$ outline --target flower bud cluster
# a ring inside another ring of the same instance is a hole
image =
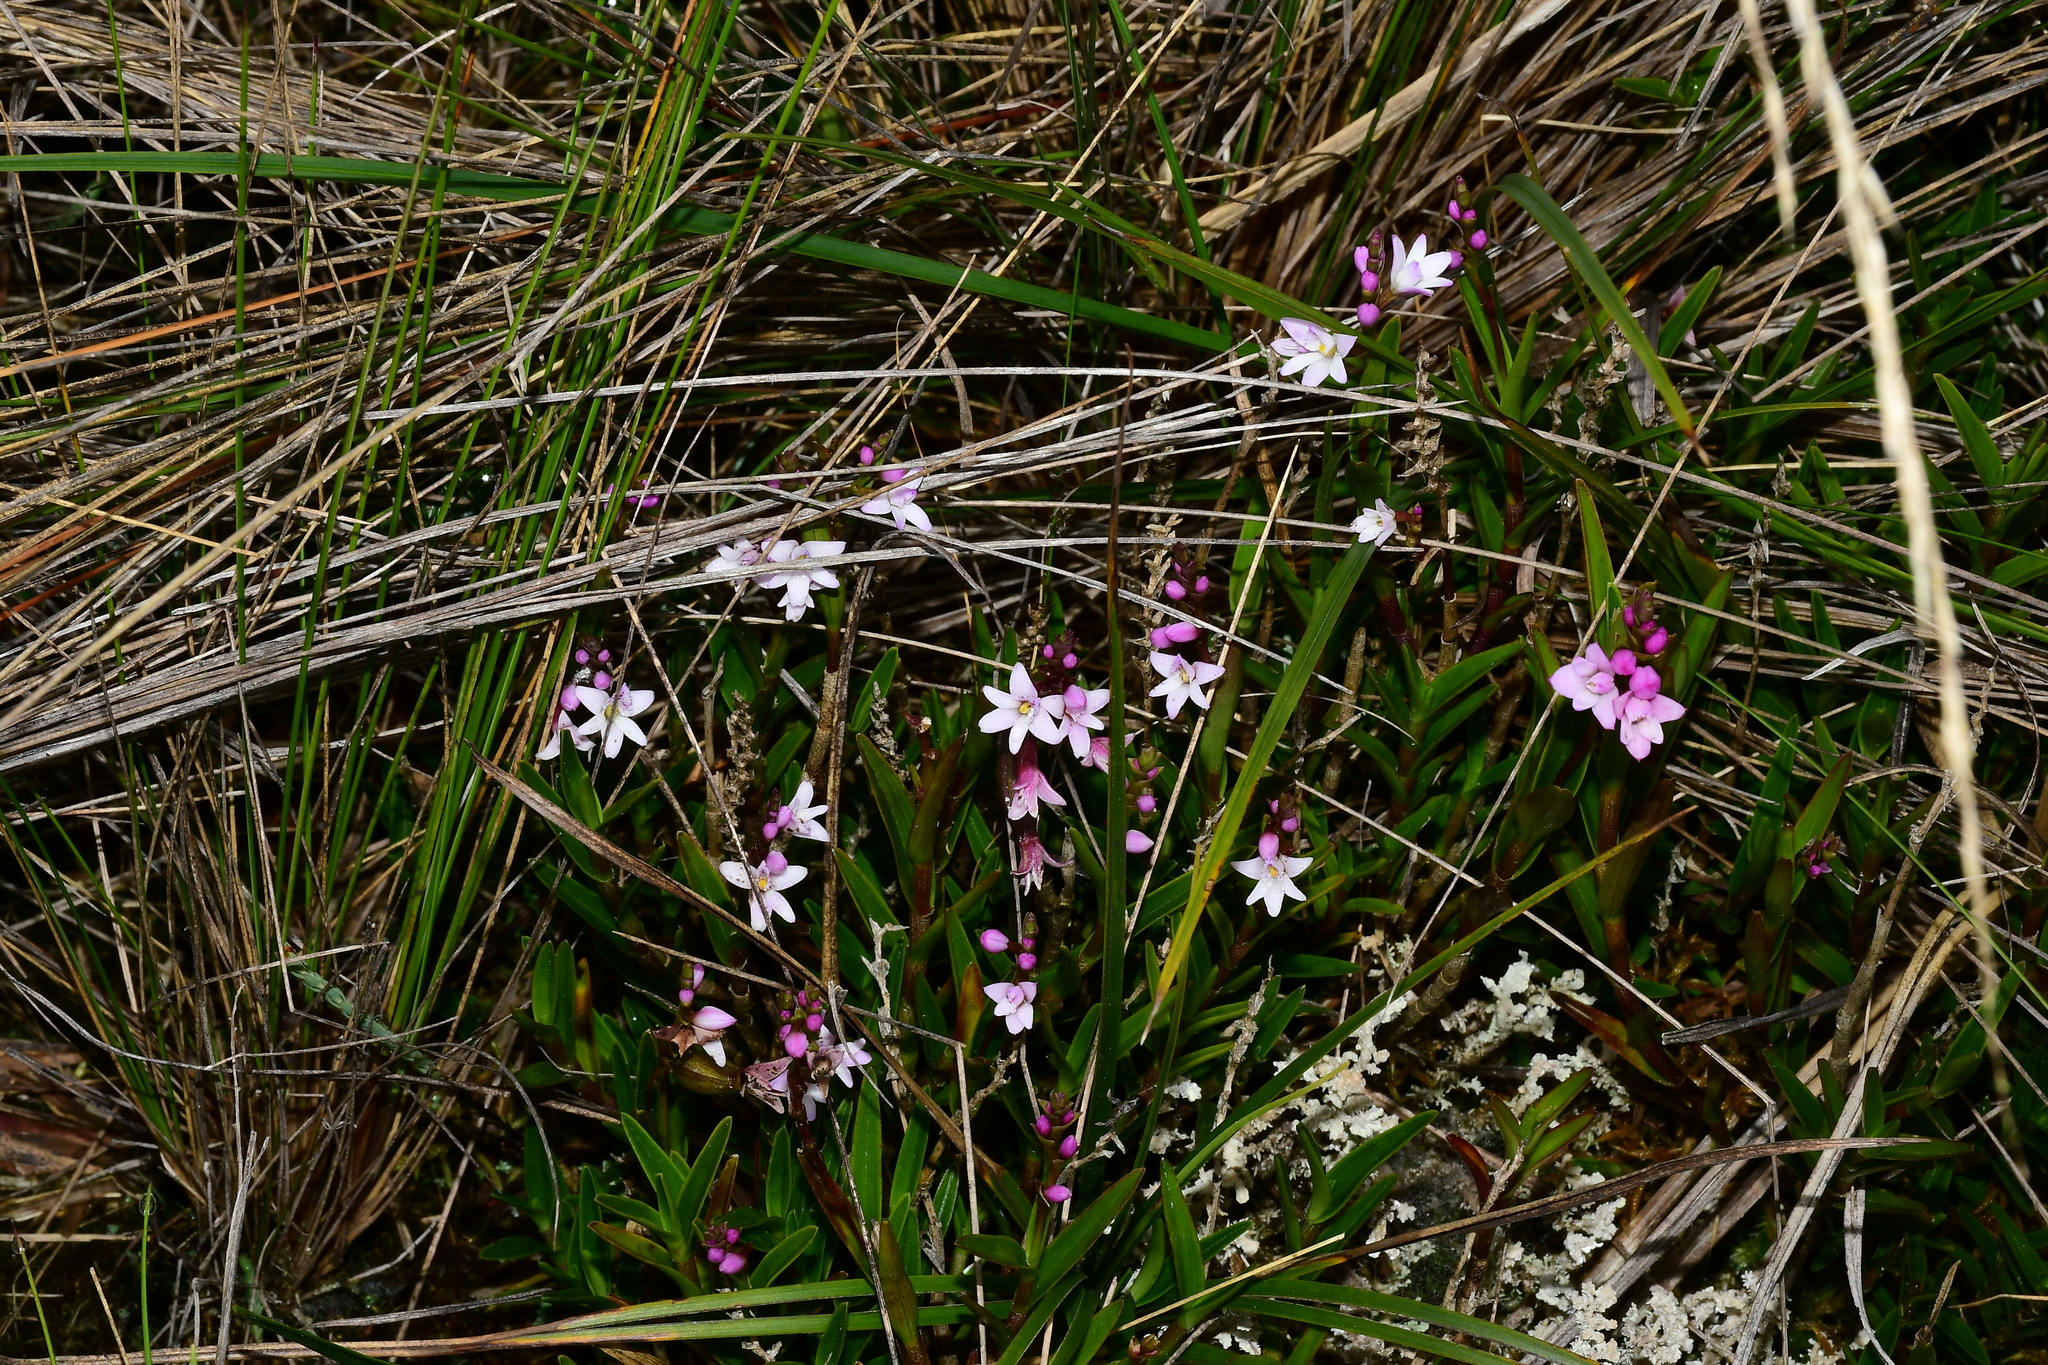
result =
[[[1640,591],[1634,601],[1623,608],[1624,623],[1633,636],[1638,653],[1654,657],[1663,653],[1669,643],[1669,631],[1655,620],[1653,613],[1653,595],[1647,588]]]
[[[717,1271],[728,1276],[737,1276],[744,1272],[748,1264],[747,1259],[739,1247],[741,1232],[736,1228],[716,1226],[708,1230],[705,1246],[706,1257]]]
[[[1175,620],[1150,631],[1151,651],[1148,662],[1162,680],[1148,695],[1164,698],[1169,719],[1177,717],[1182,706],[1191,702],[1199,709],[1207,710],[1211,702],[1207,688],[1225,674],[1223,667],[1208,660],[1203,641],[1204,627],[1195,620]],[[1195,616],[1207,614],[1205,600],[1218,584],[1196,568],[1185,546],[1176,546],[1163,591],[1168,600],[1185,613]]]
[[[1047,1167],[1058,1172],[1053,1179],[1041,1189],[1041,1197],[1050,1204],[1063,1204],[1073,1197],[1073,1190],[1065,1181],[1071,1173],[1069,1166],[1079,1152],[1079,1136],[1071,1130],[1079,1118],[1068,1096],[1056,1091],[1046,1097],[1032,1126],[1045,1154]]]

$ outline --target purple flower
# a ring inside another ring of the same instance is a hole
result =
[[[804,867],[791,865],[780,852],[770,852],[761,864],[750,868],[744,863],[729,861],[721,863],[719,869],[725,880],[748,891],[748,901],[752,924],[756,931],[765,931],[771,914],[791,923],[795,921],[794,909],[782,892],[804,880],[808,872]]]
[[[1155,697],[1165,697],[1168,718],[1176,718],[1183,704],[1192,701],[1199,709],[1208,710],[1210,699],[1204,688],[1224,675],[1224,667],[1213,663],[1187,661],[1183,656],[1154,652],[1149,657],[1151,668],[1164,679],[1148,694]]]
[[[1037,818],[1041,801],[1054,806],[1064,806],[1066,802],[1049,782],[1035,761],[1027,758],[1018,768],[1008,806],[1008,818],[1015,822],[1026,817]]]
[[[1069,684],[1063,692],[1063,700],[1067,729],[1067,739],[1076,759],[1086,761],[1091,748],[1090,729],[1103,729],[1106,722],[1097,714],[1110,702],[1109,688],[1086,689],[1076,684]]]

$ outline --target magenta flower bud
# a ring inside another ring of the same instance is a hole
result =
[[[1058,1147],[1058,1153],[1062,1158],[1071,1159],[1077,1154],[1079,1146],[1078,1137],[1073,1134],[1068,1134],[1061,1142]]]
[[[1077,1120],[1077,1114],[1070,1109],[1065,1112],[1064,1116],[1060,1121],[1062,1125],[1071,1125]]]
[[[1149,635],[1150,643],[1154,649],[1162,652],[1170,648],[1173,642],[1164,626],[1151,631]]]
[[[1625,624],[1632,628],[1636,627],[1637,623],[1636,613],[1633,605],[1625,605],[1623,615]]]
[[[779,1040],[786,1039],[792,1031],[792,1025],[788,1023],[783,1023],[777,1030],[776,1036]],[[789,1019],[789,1011],[783,1011],[783,1019]]]
[[[1484,249],[1488,244],[1488,236],[1484,229],[1471,231],[1468,241],[1471,247],[1476,250]]]
[[[1282,831],[1290,834],[1296,832],[1299,828],[1300,822],[1298,817],[1290,817],[1282,821],[1280,827]]]
[[[1462,253],[1455,248],[1451,248],[1447,253],[1449,257],[1448,268],[1456,270],[1462,266],[1463,260]]]
[[[1456,199],[1451,199],[1447,206],[1447,211],[1448,215],[1453,221],[1457,221],[1461,219],[1461,209],[1459,204]]]
[[[604,663],[608,664],[611,660],[611,652],[607,649],[601,649],[596,656],[599,663]]]
[[[725,1255],[720,1267],[723,1272],[729,1276],[735,1276],[743,1272],[748,1264],[744,1256],[736,1252],[730,1252]]]
[[[1638,662],[1633,652],[1626,649],[1616,650],[1610,660],[1611,671],[1618,676],[1628,676],[1634,673]]]
[[[777,876],[786,871],[789,865],[785,856],[780,851],[771,851],[763,861],[763,866],[769,874]]]
[[[1042,1138],[1051,1136],[1053,1126],[1048,1115],[1040,1114],[1034,1122],[1034,1129]]]
[[[686,1006],[691,1004],[694,999],[694,991],[685,987],[678,992],[680,1003]]]
[[[763,824],[763,837],[771,841],[780,835],[780,826],[776,821],[771,820]]]
[[[584,649],[577,649],[573,656],[576,663],[580,665],[588,665],[590,661],[590,654],[588,650]]]
[[[1048,644],[1043,647],[1043,657],[1048,660],[1053,659],[1055,652],[1053,645]]]
[[[1363,291],[1369,294],[1378,292],[1380,285],[1380,279],[1376,271],[1366,270],[1361,273],[1361,287]]]
[[[1362,327],[1372,327],[1378,325],[1382,317],[1382,310],[1375,304],[1368,302],[1360,305],[1357,311],[1358,324]]]
[[[1155,794],[1149,791],[1140,794],[1135,801],[1136,808],[1143,814],[1151,814],[1157,809],[1157,799]]]
[[[1072,1190],[1060,1183],[1044,1188],[1043,1196],[1048,1203],[1055,1204],[1065,1203],[1072,1198]]]
[[[1022,971],[1027,972],[1034,971],[1039,962],[1036,955],[1027,951],[1017,954],[1017,964]]]
[[[560,698],[560,707],[565,710],[575,710],[579,704],[575,689],[572,685],[563,689]]]
[[[692,987],[701,986],[706,974],[706,968],[700,963],[694,963],[692,967]]]
[[[1197,577],[1193,586],[1194,592],[1198,595],[1206,594],[1211,586],[1211,579],[1205,574]]]
[[[1630,677],[1629,690],[1632,695],[1644,698],[1658,696],[1661,686],[1661,680],[1656,670],[1646,664],[1639,666]]]
[[[771,478],[764,481],[766,487],[776,490],[780,490],[783,486],[781,479]]]
[[[859,463],[863,466],[871,466],[877,458],[876,453],[871,446],[863,445],[859,450]]]
[[[1070,652],[1064,656],[1061,662],[1063,668],[1069,670],[1075,669],[1079,663],[1078,655]],[[1082,699],[1085,706],[1085,692]]]
[[[1669,641],[1669,635],[1666,629],[1659,626],[1648,636],[1644,643],[1644,652],[1652,656],[1659,655],[1667,648]]]
[[[1165,628],[1170,638],[1178,643],[1191,643],[1198,639],[1201,633],[1199,625],[1191,621],[1178,621],[1170,624]]]
[[[894,484],[908,477],[909,471],[899,468],[882,471],[881,477],[886,484]]]
[[[787,1020],[792,1017],[791,1011],[785,1009],[780,1012],[780,1018]]]
[[[1071,715],[1074,710],[1086,711],[1088,704],[1088,698],[1086,690],[1075,684],[1070,684],[1063,693],[1063,700]],[[1069,655],[1065,667],[1072,669],[1074,656]]]
[[[1165,593],[1169,599],[1177,602],[1185,599],[1187,592],[1186,587],[1176,580],[1169,580],[1165,585]]]
[[[1025,950],[1032,950],[1035,946],[1035,938],[1028,936],[1019,939],[1019,946]]]
[[[1362,273],[1371,269],[1372,252],[1370,247],[1362,245],[1354,248],[1354,262],[1357,269]]]
[[[801,1057],[808,1052],[810,1045],[809,1036],[801,1031],[792,1030],[783,1040],[783,1048],[787,1055],[793,1058]]]
[[[1134,854],[1141,854],[1150,850],[1153,846],[1154,841],[1142,831],[1137,829],[1128,829],[1125,836],[1125,845],[1127,853]]]
[[[593,676],[592,683],[599,691],[608,690],[613,680],[607,671],[599,670]]]
[[[823,1023],[822,1015],[814,1013],[807,1016],[805,1020],[805,1028],[811,1032],[816,1033],[821,1027]]]
[[[990,928],[980,932],[980,945],[987,951],[993,954],[1000,954],[1006,952],[1011,944],[1008,938],[1000,929]]]
[[[1468,225],[1476,223],[1478,215],[1475,210],[1467,209],[1462,216],[1464,223]]]
[[[741,1235],[740,1230],[736,1228],[727,1228],[724,1235],[725,1241],[728,1246],[736,1245],[740,1241]]]

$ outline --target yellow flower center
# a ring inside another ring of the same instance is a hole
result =
[[[1034,704],[1031,700],[1025,699],[1018,699],[1016,708],[1020,716],[1027,716],[1031,714],[1034,709]]]

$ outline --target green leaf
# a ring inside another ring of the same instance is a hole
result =
[[[700,1150],[697,1158],[677,1193],[674,1212],[678,1227],[687,1230],[697,1217],[723,1159],[732,1129],[732,1118],[722,1118]]]
[[[389,1365],[386,1361],[357,1351],[300,1329],[244,1309],[235,1308],[236,1315],[286,1340],[294,1342],[339,1365]]]
[[[813,1226],[806,1225],[797,1228],[782,1239],[762,1257],[758,1266],[748,1278],[749,1288],[760,1289],[770,1287],[778,1275],[796,1261],[809,1248],[818,1230]]]
[[[1081,1214],[1074,1218],[1063,1232],[1051,1242],[1038,1263],[1038,1280],[1040,1284],[1057,1282],[1079,1263],[1082,1258],[1120,1213],[1137,1188],[1142,1172],[1132,1172],[1105,1191]]]
[[[861,864],[843,849],[835,848],[833,854],[839,866],[843,884],[847,887],[856,906],[871,924],[895,924],[899,922],[880,887]]]
[[[863,764],[878,811],[896,857],[899,877],[908,879],[913,865],[910,850],[911,831],[915,816],[915,807],[902,781],[881,751],[869,737],[863,735],[857,738]]]
[[[1020,1269],[1028,1267],[1028,1256],[1022,1244],[1015,1238],[993,1234],[969,1234],[961,1234],[956,1240],[958,1245],[980,1259],[1011,1268]]]
[[[1574,485],[1580,510],[1584,560],[1588,583],[1587,587],[1590,609],[1596,617],[1609,606],[1614,589],[1613,567],[1596,503],[1586,482],[1582,479]],[[1603,637],[1611,637],[1616,624],[1613,620],[1606,620]]]
[[[1678,344],[1692,328],[1717,287],[1722,274],[1722,267],[1714,266],[1686,295],[1682,302],[1664,321],[1658,339],[1658,353],[1668,357],[1675,352]]]
[[[1498,189],[1525,209],[1540,228],[1556,242],[1572,269],[1586,285],[1642,361],[1678,428],[1690,437],[1694,422],[1657,349],[1650,344],[1620,291],[1610,279],[1595,252],[1542,185],[1522,173],[1512,173],[1502,180]]]
[[[685,1188],[685,1171],[658,1140],[653,1137],[635,1117],[624,1113],[621,1117],[621,1127],[641,1166],[650,1187],[658,1192],[665,1190],[671,1196]],[[652,1221],[635,1215],[636,1220],[666,1230],[659,1219]],[[689,1229],[685,1225],[671,1230],[685,1234]]]
[[[1340,1305],[1420,1321],[1444,1330],[1495,1343],[1511,1351],[1532,1355],[1557,1365],[1592,1365],[1585,1357],[1525,1333],[1426,1302],[1343,1285],[1289,1279],[1261,1286],[1261,1295],[1238,1301],[1244,1311],[1261,1312],[1263,1306],[1278,1300],[1296,1300]],[[1471,1356],[1454,1356],[1443,1341],[1423,1336],[1424,1352],[1465,1360],[1494,1361],[1497,1357],[1474,1351]],[[1325,1323],[1320,1319],[1293,1318],[1355,1331],[1344,1324],[1369,1321],[1345,1315],[1342,1323]]]
[[[871,1221],[883,1215],[883,1144],[879,1093],[873,1083],[864,1079],[859,1094],[854,1123],[851,1162],[853,1188],[863,1215]]]
[[[1793,831],[1791,843],[1794,850],[1804,849],[1823,836],[1830,826],[1850,772],[1851,762],[1848,754],[1843,754],[1837,761],[1820,788],[1802,813]]]
[[[1260,728],[1233,785],[1228,800],[1194,869],[1189,899],[1161,971],[1147,1030],[1184,966],[1197,925],[1230,852],[1257,786],[1290,722],[1370,555],[1369,546],[1354,542],[1336,564],[1318,595],[1312,617],[1265,712]]]
[[[1205,1259],[1201,1254],[1200,1242],[1176,1175],[1169,1163],[1162,1171],[1161,1200],[1178,1297],[1186,1298],[1200,1292],[1205,1282]]]
[[[630,1256],[667,1272],[674,1273],[675,1267],[668,1251],[657,1243],[621,1227],[600,1221],[589,1223],[589,1230],[600,1239]]]
[[[1946,376],[1936,375],[1935,382],[1950,411],[1965,449],[1981,481],[1987,489],[1995,490],[2002,487],[2006,478],[2006,467],[1988,428],[1956,387]]]

